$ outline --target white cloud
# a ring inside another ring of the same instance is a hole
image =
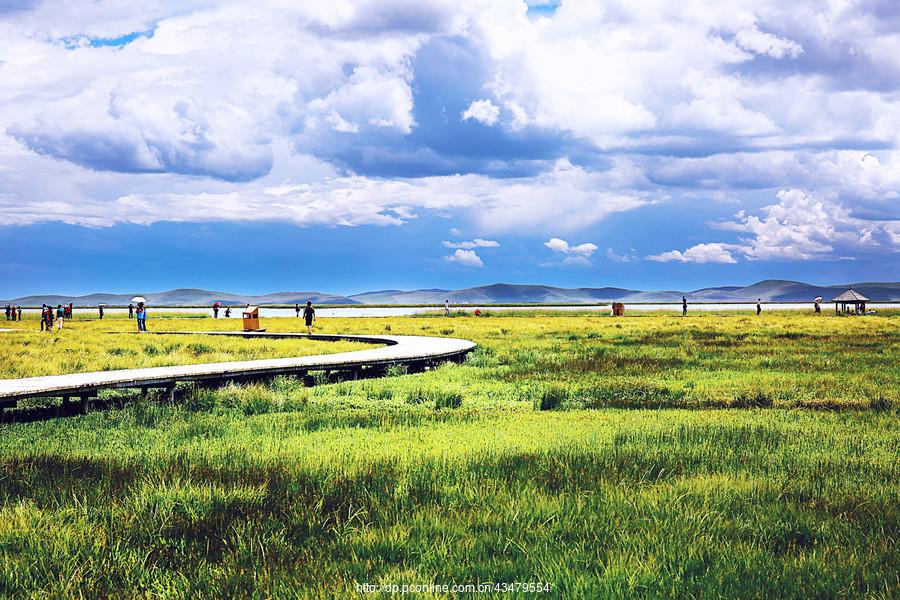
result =
[[[767,55],[777,59],[785,57],[796,58],[803,53],[803,46],[791,40],[761,31],[755,24],[751,27],[742,29],[735,35],[736,43],[743,49],[758,54]]]
[[[484,99],[472,102],[465,111],[461,113],[461,120],[466,121],[471,119],[488,126],[492,126],[496,124],[499,119],[500,113],[500,109],[488,99]]]
[[[605,255],[610,260],[614,262],[625,263],[634,262],[639,260],[638,257],[633,254],[634,250],[633,247],[631,250],[632,254],[627,253],[621,254],[616,253],[612,248],[607,248]]]
[[[554,237],[544,243],[546,247],[556,252],[575,255],[585,257],[590,257],[598,248],[594,243],[583,243],[578,245],[572,246],[565,240]]]
[[[648,256],[646,259],[657,262],[706,263],[724,263],[733,264],[737,262],[732,255],[731,250],[733,247],[726,244],[716,243],[702,243],[686,249],[684,252],[674,250],[655,255]]]
[[[865,251],[900,251],[895,235],[900,219],[900,214],[893,220],[866,220],[853,217],[846,208],[834,199],[816,195],[800,189],[788,189],[777,192],[778,203],[764,207],[761,216],[749,215],[743,210],[736,215],[737,221],[717,224],[719,228],[749,234],[743,241],[741,250],[749,260],[803,260],[817,258],[839,258]]]
[[[575,266],[588,267],[592,265],[590,258],[598,248],[595,244],[587,242],[572,246],[564,239],[554,237],[543,243],[546,247],[558,254],[566,255],[561,261],[556,263],[546,263],[542,266]]]
[[[447,241],[443,241],[443,246],[447,248],[460,248],[464,249],[483,248],[493,248],[500,247],[500,243],[496,241],[477,238],[471,241],[461,241],[457,242]]]
[[[445,257],[445,260],[465,266],[474,267],[483,267],[484,265],[483,261],[474,250],[457,249],[452,255]]]
[[[762,215],[749,214],[742,209],[735,216],[737,220],[716,223],[715,228],[745,234],[738,243],[705,243],[696,245],[683,252],[676,250],[646,257],[650,260],[660,262],[735,263],[734,253],[748,260],[797,260],[849,258],[864,253],[883,254],[900,252],[900,213],[896,219],[862,219],[853,217],[847,209],[833,198],[815,195],[800,189],[787,189],[777,192],[778,203],[761,208]]]

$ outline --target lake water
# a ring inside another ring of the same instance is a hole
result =
[[[390,317],[407,316],[425,313],[441,313],[444,309],[438,306],[422,307],[353,307],[331,308],[324,306],[315,308],[318,317]],[[482,312],[510,312],[544,310],[557,311],[595,311],[602,314],[609,314],[610,305],[547,306],[524,306],[500,307],[487,305],[479,307]],[[755,303],[716,303],[700,304],[688,304],[689,313],[712,311],[755,311]],[[681,303],[656,303],[654,304],[626,304],[626,313],[631,312],[661,311],[681,314]],[[800,310],[812,312],[813,307],[812,303],[763,303],[763,311],[772,310]],[[212,316],[212,309],[156,307],[150,306],[149,315],[164,313],[204,313]],[[271,308],[263,307],[259,309],[261,317],[295,317],[295,311],[291,308]],[[867,309],[900,308],[900,303],[867,303]],[[81,308],[75,307],[75,315],[97,316],[97,308]],[[122,314],[128,311],[124,308],[106,308],[106,314]],[[472,313],[476,307],[455,308],[451,306],[453,312],[461,311]],[[242,314],[240,308],[232,308],[232,318],[239,318]],[[823,312],[833,311],[833,304],[822,303]],[[36,314],[40,309],[24,309],[25,313]],[[224,308],[219,315],[224,316]]]

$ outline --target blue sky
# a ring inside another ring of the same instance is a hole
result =
[[[385,288],[460,287],[497,282],[669,289],[746,284],[770,277],[829,283],[900,279],[900,40],[900,7],[885,0],[851,3],[686,0],[682,3],[495,0],[350,0],[297,7],[263,0],[256,2],[149,2],[138,11],[120,3],[22,2],[0,8],[0,295],[146,291],[198,286],[246,293],[285,290],[349,293]]]

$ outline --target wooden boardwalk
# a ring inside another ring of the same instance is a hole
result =
[[[102,389],[135,388],[165,388],[173,395],[176,382],[200,382],[212,385],[232,380],[243,380],[272,377],[278,375],[305,375],[311,371],[360,373],[365,370],[385,369],[392,365],[405,365],[418,370],[441,362],[459,360],[476,347],[474,343],[463,339],[415,336],[363,335],[337,335],[288,333],[240,332],[154,332],[151,334],[182,335],[193,334],[231,336],[250,338],[291,338],[330,341],[343,340],[382,345],[380,347],[358,351],[287,358],[226,362],[94,372],[0,380],[0,410],[5,406],[15,406],[18,400],[35,397],[61,397],[66,404],[70,398],[78,398],[86,403]]]

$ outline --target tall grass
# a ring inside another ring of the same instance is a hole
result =
[[[552,597],[896,597],[900,567],[896,545],[900,532],[900,420],[898,414],[900,320],[893,316],[851,319],[780,316],[636,317],[518,317],[453,319],[454,334],[480,344],[464,365],[446,365],[427,372],[312,387],[294,378],[210,390],[185,387],[174,405],[140,401],[74,418],[0,426],[0,596],[318,597],[353,595],[356,583],[549,582]],[[329,331],[420,333],[448,327],[438,318],[320,320]],[[120,345],[115,336],[97,336],[94,355]],[[299,328],[293,319],[272,320],[269,329]],[[180,340],[219,347],[220,337]]]

